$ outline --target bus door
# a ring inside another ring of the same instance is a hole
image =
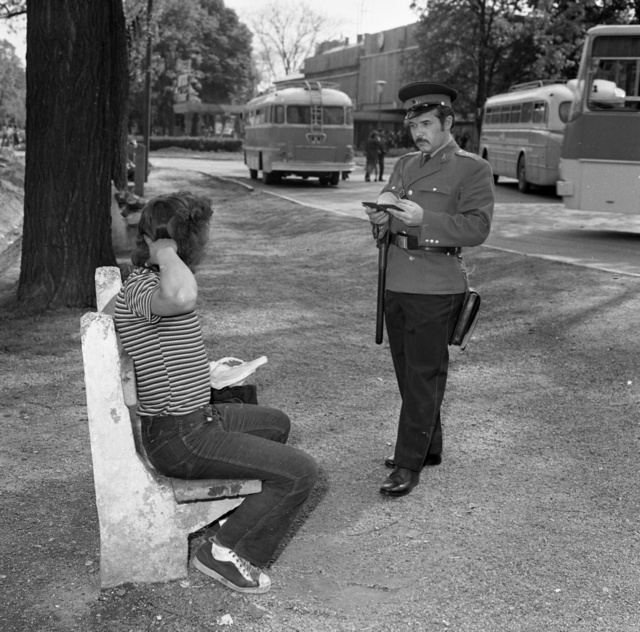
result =
[[[535,101],[531,104],[532,110],[531,115],[532,126],[530,132],[530,137],[529,150],[526,163],[527,179],[533,183],[540,183],[544,182],[544,176],[549,162],[548,155],[549,139],[548,128],[548,104],[544,101]]]

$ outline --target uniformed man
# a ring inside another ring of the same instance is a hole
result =
[[[437,465],[441,462],[442,434],[440,413],[448,371],[448,343],[461,310],[468,284],[461,254],[461,247],[481,245],[489,235],[494,203],[493,176],[488,162],[459,148],[452,136],[454,113],[451,105],[457,96],[457,91],[444,84],[419,82],[403,86],[398,94],[406,109],[406,124],[419,151],[402,156],[378,199],[378,204],[392,204],[396,207],[385,211],[367,209],[371,222],[389,230],[389,245],[384,314],[389,343],[402,402],[394,457],[385,458],[385,464],[394,469],[380,488],[381,493],[392,496],[407,495],[418,483],[421,470],[426,465]]]

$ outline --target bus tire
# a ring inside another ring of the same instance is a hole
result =
[[[518,186],[518,190],[522,193],[529,193],[531,189],[531,185],[526,178],[526,162],[524,156],[521,156],[518,162],[517,173]]]
[[[330,178],[329,182],[331,186],[336,186],[339,184],[340,178],[340,172],[332,172]]]
[[[319,176],[319,182],[321,186],[327,186],[329,185],[331,176],[330,176],[322,175],[324,176]]]
[[[258,178],[258,170],[256,169],[249,169],[250,179],[255,180],[259,179]]]
[[[263,171],[263,183],[268,185],[272,184],[276,184],[280,181],[279,180],[277,172],[273,171],[271,172],[267,172]]]

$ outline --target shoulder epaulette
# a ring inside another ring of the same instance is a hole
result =
[[[467,157],[476,160],[480,159],[480,156],[476,154],[468,152],[467,151],[462,149],[459,149],[455,151],[456,155]]]

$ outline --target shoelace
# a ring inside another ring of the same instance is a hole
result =
[[[251,573],[255,570],[253,566],[246,560],[237,555],[234,551],[230,550],[231,559],[246,580],[255,583],[260,583],[255,579],[253,578]]]

